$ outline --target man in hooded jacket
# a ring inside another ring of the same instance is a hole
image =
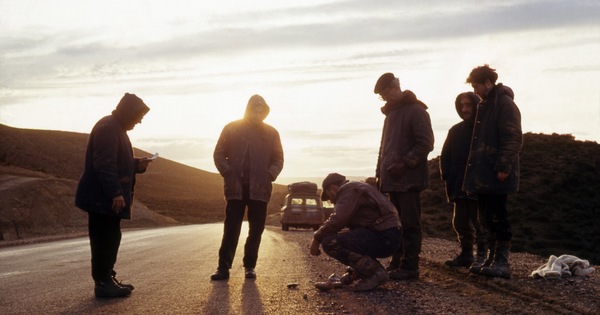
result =
[[[518,191],[520,170],[519,157],[523,142],[520,111],[514,101],[514,93],[510,88],[496,82],[498,75],[488,64],[473,69],[465,82],[471,84],[476,94],[482,98],[478,106],[465,175],[463,190],[469,193],[478,194],[480,206],[480,217],[489,234],[490,247],[495,243],[483,265],[470,267],[471,272],[493,277],[511,278],[511,272],[508,260],[512,236],[511,226],[508,220],[507,207],[507,195]]]
[[[224,191],[227,202],[223,236],[219,254],[218,267],[216,272],[211,276],[211,280],[224,280],[228,279],[237,246],[246,206],[249,226],[249,233],[245,244],[243,262],[245,269],[245,277],[251,279],[256,277],[255,268],[258,256],[258,252],[266,221],[267,207],[272,191],[272,184],[282,170],[284,162],[283,151],[279,134],[275,128],[263,122],[271,110],[261,95],[253,95],[248,102],[243,119],[231,122],[224,127],[218,140],[214,153],[214,161],[219,173],[224,177]]]
[[[399,80],[391,73],[385,73],[377,80],[374,90],[386,103],[381,109],[385,117],[376,171],[376,176],[380,191],[388,194],[391,201],[398,210],[403,231],[400,249],[397,253],[393,255],[388,267],[390,278],[397,280],[419,279],[419,255],[421,251],[422,237],[420,192],[429,187],[429,176],[427,155],[433,150],[434,138],[429,115],[425,104],[418,99],[414,93],[408,90],[402,91]]]
[[[448,260],[444,263],[451,267],[470,267],[475,260],[473,253],[474,244],[477,243],[477,263],[482,264],[487,254],[487,233],[480,224],[478,216],[479,205],[477,195],[465,193],[462,189],[465,170],[469,153],[477,104],[481,100],[474,92],[464,92],[457,96],[455,102],[455,108],[462,121],[453,126],[449,131],[442,148],[439,162],[441,177],[445,181],[447,198],[454,206],[454,210],[452,223],[461,247],[461,253],[453,259]]]
[[[120,219],[131,219],[135,179],[135,173],[144,173],[151,160],[144,158],[134,158],[132,146],[126,131],[132,130],[136,124],[140,123],[149,109],[140,98],[133,94],[125,93],[112,114],[99,120],[93,128],[90,134],[87,146],[84,169],[78,184],[75,201],[76,206],[88,213],[89,220],[88,225],[91,250],[92,277],[95,282],[95,296],[100,297],[117,297],[130,295],[133,285],[119,283],[115,278],[116,273],[113,268],[116,262],[121,239]]]

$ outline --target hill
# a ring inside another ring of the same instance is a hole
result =
[[[570,135],[549,135],[526,133],[524,137],[524,145],[521,156],[521,179],[520,192],[509,197],[509,217],[514,233],[513,250],[530,252],[544,256],[570,254],[590,260],[596,264],[600,262],[600,198],[597,193],[600,189],[600,145],[594,142],[577,141]],[[57,214],[66,211],[84,219],[84,215],[72,205],[74,188],[83,166],[87,134],[56,131],[20,129],[0,125],[0,231],[8,239],[15,236],[15,219],[23,223],[43,212],[58,212],[44,219],[45,226],[81,227],[82,221],[72,222]],[[135,209],[134,219],[127,224],[142,226],[215,222],[223,220],[225,202],[222,195],[222,178],[217,174],[201,170],[158,157],[145,174],[141,175],[136,187],[136,198],[139,202]],[[431,187],[422,194],[424,235],[430,237],[456,240],[451,226],[452,206],[447,203],[443,183],[439,174],[439,157],[430,160]],[[268,213],[277,214],[287,188],[276,184]],[[136,156],[151,155],[141,150],[135,149]],[[12,209],[20,209],[30,214],[16,213]],[[273,224],[278,224],[277,217],[268,220]],[[142,211],[146,213],[146,219],[140,220]],[[27,196],[38,199],[25,202]],[[44,180],[31,181],[26,178],[39,178]],[[46,233],[38,226],[38,234]],[[9,191],[6,183],[12,183]]]
[[[87,223],[85,213],[73,206],[75,186],[82,171],[88,134],[58,131],[23,129],[0,125],[0,198],[0,238],[9,239],[46,235],[54,233],[85,231]],[[151,165],[146,173],[140,176],[136,185],[136,201],[133,221],[124,221],[124,227],[144,227],[174,224],[204,223],[223,220],[224,214],[223,181],[219,174],[204,171],[162,158],[157,158]],[[287,187],[280,185],[274,185],[274,199],[282,199]],[[270,203],[269,213],[279,212],[279,204]],[[148,152],[134,148],[135,156],[150,156]]]

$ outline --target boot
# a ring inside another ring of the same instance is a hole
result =
[[[121,282],[117,280],[116,275],[116,271],[112,270],[111,269],[111,274],[112,278],[116,284],[122,287],[124,287],[128,288],[133,291],[134,290],[134,286],[131,284],[126,284]]]
[[[123,297],[127,296],[131,294],[131,290],[129,288],[120,286],[114,281],[112,277],[102,281],[96,281],[94,291],[96,297],[104,297],[108,298],[113,297]]]
[[[353,283],[354,281],[358,280],[357,274],[351,267],[347,267],[347,271],[340,277],[340,282],[345,285],[349,285]]]
[[[469,267],[473,264],[474,260],[473,251],[473,245],[469,246],[467,245],[462,247],[461,253],[453,259],[445,261],[445,265],[455,268],[458,267]]]
[[[487,267],[491,265],[494,260],[496,251],[496,241],[492,239],[489,242],[489,251],[486,258],[484,260],[486,250],[482,245],[482,252],[480,253],[479,243],[478,248],[477,260],[473,262],[468,271],[475,274],[480,274],[480,272],[483,267]]]
[[[511,278],[511,271],[508,259],[509,259],[510,241],[499,241],[497,244],[496,254],[494,260],[490,266],[481,268],[480,274],[491,277],[498,277],[507,278],[507,279]]]
[[[482,266],[484,264],[488,250],[487,242],[478,242],[476,255],[474,258],[473,264],[476,265]]]
[[[369,291],[374,289],[378,286],[384,283],[388,280],[388,273],[378,261],[368,256],[364,256],[352,267],[357,273],[360,279],[355,282],[352,286],[352,290],[357,292],[362,291]]]

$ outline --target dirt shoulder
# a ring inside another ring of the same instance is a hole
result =
[[[524,253],[511,253],[512,279],[497,279],[469,274],[465,268],[453,269],[444,266],[444,261],[458,253],[458,246],[454,242],[431,238],[424,238],[420,265],[421,277],[419,281],[390,281],[374,291],[363,293],[357,293],[342,289],[325,292],[321,292],[314,288],[307,288],[309,301],[316,304],[316,308],[320,313],[331,314],[551,314],[596,314],[600,308],[600,272],[595,265],[596,271],[591,276],[554,279],[534,279],[528,276],[536,269],[547,262],[547,258]],[[333,273],[340,275],[344,272],[344,266],[325,255],[317,257],[306,256],[314,276],[313,281],[323,281]],[[307,250],[313,233],[290,232],[281,232],[289,239],[299,243]],[[388,264],[386,259],[383,264]]]

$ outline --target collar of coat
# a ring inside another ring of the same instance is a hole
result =
[[[410,104],[417,104],[423,106],[424,110],[428,108],[422,101],[418,100],[416,96],[413,92],[409,90],[405,90],[402,98],[400,101],[393,103],[387,102],[381,109],[381,110],[384,115],[388,115],[390,112],[399,108],[402,106]]]

